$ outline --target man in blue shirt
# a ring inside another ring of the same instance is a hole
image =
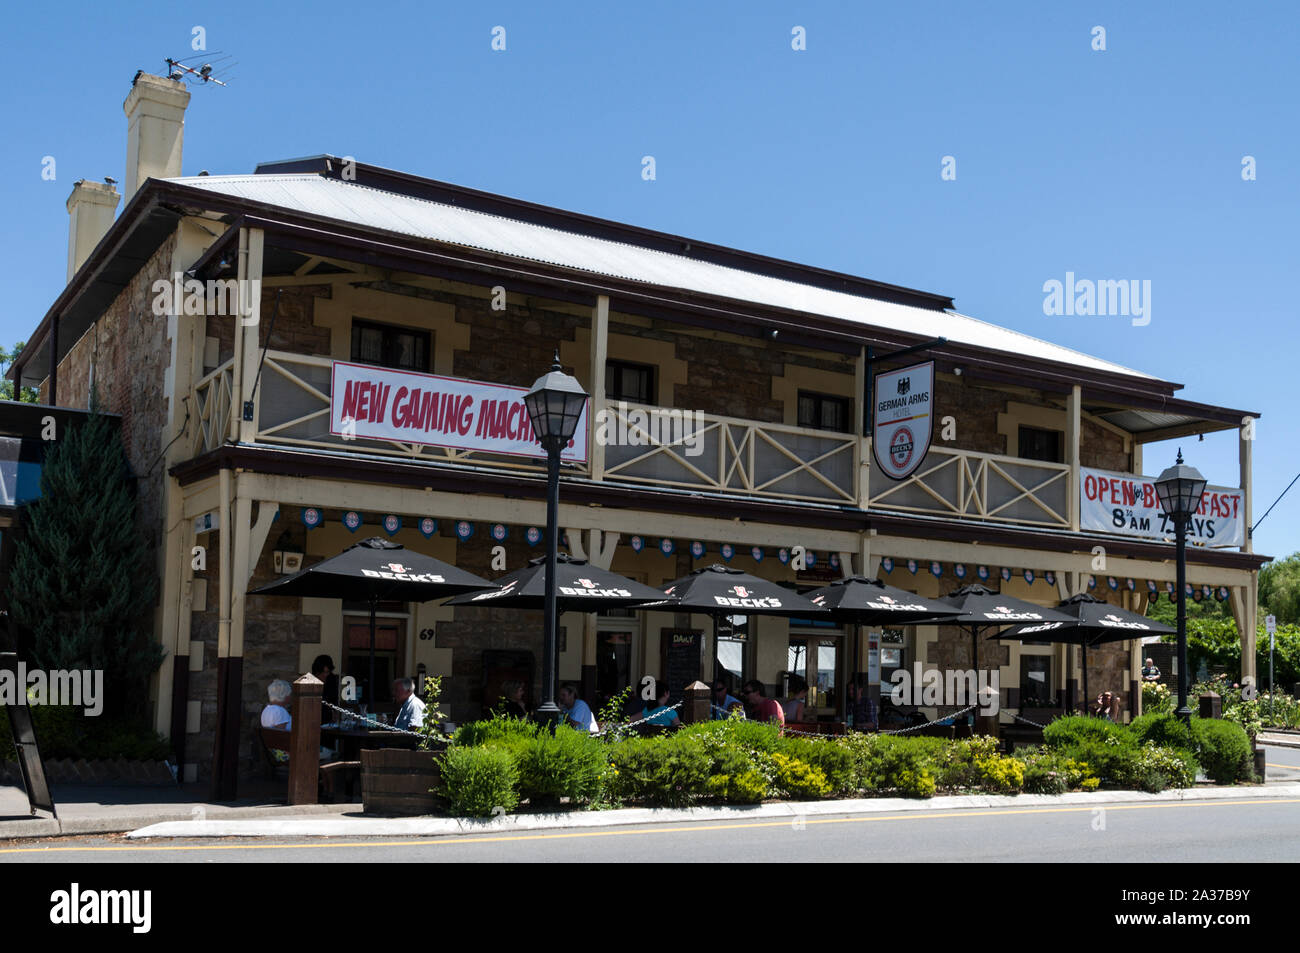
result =
[[[712,690],[713,694],[711,711],[713,720],[725,719],[729,717],[734,705],[741,705],[740,701],[727,693],[726,684],[722,679],[717,679],[713,685]]]
[[[562,723],[579,730],[584,730],[595,733],[599,730],[589,705],[579,698],[577,687],[574,683],[566,683],[561,686],[558,695],[558,702],[562,712]]]
[[[413,693],[414,685],[413,680],[409,678],[402,678],[395,681],[393,686],[394,698],[401,706],[394,722],[394,727],[398,729],[411,730],[422,726],[425,713],[425,704]]]

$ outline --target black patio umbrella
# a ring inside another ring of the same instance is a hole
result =
[[[556,603],[558,612],[571,611],[594,612],[612,608],[626,608],[663,600],[663,592],[560,552],[557,556],[556,579]],[[447,605],[458,605],[528,609],[544,609],[546,589],[546,561],[544,556],[530,561],[528,566],[502,576],[490,584],[491,588],[482,592],[469,592],[448,601]]]
[[[978,641],[979,631],[1021,623],[1036,622],[1071,622],[1071,617],[1061,612],[1005,595],[979,584],[972,584],[960,588],[939,601],[957,610],[960,614],[946,623],[970,630],[972,635],[973,655],[973,668],[978,671]]]
[[[828,610],[834,619],[866,625],[907,625],[932,621],[942,623],[953,619],[961,614],[959,610],[943,602],[918,596],[880,581],[861,576],[851,576],[806,594],[808,600]]]
[[[493,583],[435,558],[409,550],[397,543],[377,536],[354,544],[338,555],[321,561],[297,573],[251,591],[250,594],[328,598],[368,603],[370,612],[369,692],[374,696],[376,608],[379,602],[389,600],[424,602],[468,591],[489,588]]]
[[[1174,633],[1174,628],[1136,613],[1109,604],[1087,593],[1082,593],[1058,603],[1059,610],[1071,617],[1069,622],[1038,622],[1019,625],[989,638],[1076,644],[1082,646],[1083,692],[1085,703],[1090,698],[1087,669],[1087,652],[1089,645]]]
[[[743,615],[806,616],[825,617],[829,611],[791,590],[737,569],[716,564],[693,571],[690,575],[669,583],[663,590],[668,598],[645,608],[667,608],[710,615],[712,620],[715,645],[722,616]]]

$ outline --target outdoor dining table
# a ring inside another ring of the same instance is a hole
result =
[[[336,748],[341,760],[354,761],[359,759],[359,752],[364,749],[389,748],[399,748],[412,749],[418,747],[420,739],[410,735],[392,730],[357,728],[341,728],[336,725],[321,725],[322,744]]]

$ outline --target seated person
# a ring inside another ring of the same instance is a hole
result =
[[[578,688],[574,683],[568,682],[560,687],[558,701],[562,714],[562,723],[578,730],[586,730],[592,733],[598,733],[599,729],[589,705],[578,696]]]
[[[334,672],[334,663],[330,655],[318,655],[311,665],[311,674],[323,682],[322,701],[332,705],[337,705],[339,701],[339,678]]]
[[[1142,681],[1151,682],[1159,681],[1162,676],[1160,669],[1155,664],[1153,658],[1147,658],[1141,672]]]
[[[851,725],[856,731],[878,731],[878,717],[875,703],[871,698],[868,690],[861,677],[855,677],[848,685],[848,714]]]
[[[711,711],[713,720],[725,719],[736,705],[740,705],[740,701],[727,692],[726,683],[723,679],[716,679],[712,687]]]
[[[1099,695],[1091,713],[1108,721],[1119,722],[1119,698],[1107,690]]]
[[[647,724],[675,728],[680,727],[681,723],[677,712],[667,705],[670,693],[666,684],[662,682],[656,682],[656,689],[657,694],[654,702],[647,702],[641,713]]]
[[[804,720],[806,698],[808,693],[808,685],[805,679],[796,675],[791,675],[789,679],[789,697],[780,703],[784,713],[785,722],[798,722]]]
[[[409,678],[399,678],[394,681],[393,688],[394,699],[401,706],[394,722],[394,729],[411,730],[422,727],[425,713],[425,705],[419,697],[414,694],[414,681]]]
[[[528,713],[524,701],[524,683],[519,680],[508,680],[502,683],[500,691],[500,697],[494,711],[501,716],[523,719],[528,717]]]
[[[277,679],[272,681],[268,687],[269,704],[265,706],[261,714],[261,723],[263,727],[283,730],[287,731],[291,730],[291,714],[285,706],[292,696],[292,687],[289,682],[282,679]]]
[[[781,705],[774,699],[767,698],[765,688],[762,683],[757,680],[750,680],[743,685],[742,693],[748,706],[748,716],[753,720],[767,722],[774,721],[783,726],[785,721],[784,712]]]

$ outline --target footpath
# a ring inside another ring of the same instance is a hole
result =
[[[0,840],[125,833],[129,838],[259,838],[436,836],[572,829],[670,823],[693,823],[779,819],[798,824],[801,819],[830,816],[974,811],[999,808],[1016,810],[1075,809],[1119,804],[1209,801],[1245,802],[1272,799],[1300,799],[1300,780],[1225,787],[1199,785],[1195,788],[1150,794],[1124,791],[1075,792],[1061,795],[1020,794],[1015,796],[979,795],[942,796],[928,799],[888,798],[769,803],[745,806],[713,806],[682,809],[644,808],[553,813],[521,813],[486,819],[365,816],[360,803],[300,806],[253,804],[140,803],[128,805],[82,801],[60,805],[58,819],[0,817]]]

